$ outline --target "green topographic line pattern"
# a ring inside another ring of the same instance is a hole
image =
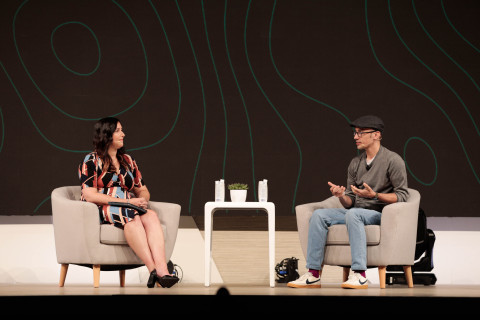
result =
[[[220,94],[224,113],[225,129],[225,138],[224,153],[222,171],[222,178],[225,179],[225,174],[226,160],[228,140],[228,129],[227,114],[225,102],[222,88],[221,83],[217,69],[215,61],[211,47],[208,32],[206,19],[205,15],[204,2],[203,0],[201,1],[202,7],[202,11],[203,21],[205,29],[206,40],[208,47],[212,63],[215,73],[217,82],[219,89]]]
[[[293,90],[303,96],[334,111],[340,115],[346,120],[348,124],[351,122],[349,118],[338,109],[331,106],[324,102],[318,100],[309,95],[304,92],[301,91],[294,86],[287,80],[286,79],[279,70],[275,62],[273,55],[271,38],[273,21],[274,21],[274,13],[276,9],[276,5],[277,1],[275,0],[273,6],[270,24],[269,37],[269,43],[270,57],[273,65],[277,73],[282,80],[286,84]]]
[[[416,180],[422,184],[426,186],[430,186],[433,185],[437,178],[438,174],[438,166],[437,161],[434,150],[431,147],[425,140],[419,137],[410,137],[406,142],[404,145],[404,153],[403,151],[404,159],[407,168],[410,173],[414,178]],[[407,147],[411,140],[418,140],[422,142],[422,143],[426,145],[432,154],[434,160],[435,166],[435,172],[434,177],[431,182],[425,182],[420,179],[415,175],[413,173],[408,164],[407,158],[406,155],[407,151]]]
[[[227,35],[226,19],[227,13],[227,0],[225,0],[224,15],[224,34],[225,44],[227,56],[232,73],[243,105],[246,117],[249,133],[251,154],[252,168],[253,193],[256,201],[257,197],[256,188],[255,169],[254,155],[253,144],[253,140],[251,127],[249,115],[245,100],[237,78],[235,70],[231,59],[229,50],[228,46]]]
[[[177,112],[175,120],[173,124],[167,133],[163,137],[152,144],[140,147],[128,148],[127,151],[131,151],[145,149],[153,146],[163,141],[168,137],[175,127],[179,117],[181,108],[181,90],[180,81],[178,73],[170,43],[167,35],[165,29],[156,9],[152,6],[155,12],[160,23],[165,36],[172,60],[175,71],[176,74],[179,92],[179,100]],[[37,125],[29,111],[20,93],[14,84],[11,78],[2,63],[0,61],[0,64],[21,102],[37,132],[40,134],[43,139],[53,146],[63,151],[69,152],[80,153],[90,152],[90,150],[77,150],[65,148],[58,145],[54,143],[43,134],[40,129]]]
[[[441,2],[442,10],[447,21],[452,28],[459,37],[463,40],[470,46],[475,50],[480,53],[480,49],[479,49],[475,46],[469,41],[458,31],[449,18],[447,14],[445,9],[443,0],[441,0]]]
[[[80,76],[89,76],[95,73],[98,69],[100,65],[101,59],[101,52],[100,45],[98,39],[92,29],[85,24],[81,22],[75,21],[69,21],[59,25],[52,31],[50,39],[52,51],[53,51],[54,55],[59,62],[64,68],[73,73]],[[56,32],[59,28],[69,24],[77,24],[82,26],[86,28],[92,35],[96,42],[98,52],[98,56],[97,63],[93,70],[87,73],[81,73],[74,70],[65,65],[58,55],[55,49],[55,47],[53,43],[54,41],[53,39]]]
[[[178,93],[179,96],[178,101],[177,113],[174,121],[172,125],[166,134],[161,138],[155,142],[151,144],[139,147],[132,148],[128,148],[127,151],[131,151],[145,149],[152,147],[162,142],[169,136],[176,126],[181,112],[182,95],[180,79],[173,52],[167,33],[162,20],[157,10],[151,1],[152,0],[148,0],[161,26],[169,51],[172,61],[177,81]]]
[[[258,87],[269,104],[279,118],[287,129],[295,143],[297,147],[299,155],[299,167],[297,177],[292,204],[292,212],[294,212],[295,208],[296,194],[301,173],[302,165],[302,152],[298,141],[293,132],[284,119],[280,113],[274,105],[268,96],[259,82],[252,67],[248,52],[247,41],[247,23],[249,15],[251,4],[251,0],[249,2],[245,19],[244,36],[244,40],[245,52],[247,60],[248,65],[251,71],[253,77]]]
[[[50,199],[51,199],[51,196],[48,196],[38,204],[35,208],[33,212],[36,213],[40,207]]]
[[[46,100],[55,108],[60,112],[65,115],[74,119],[86,121],[95,121],[101,118],[85,118],[72,115],[68,113],[54,103],[40,88],[33,78],[25,64],[23,60],[17,43],[16,30],[16,23],[17,17],[19,13],[23,7],[29,0],[25,0],[19,7],[15,12],[12,24],[14,44],[19,58],[22,65],[25,71],[35,87]],[[145,60],[145,83],[142,91],[135,101],[129,106],[123,110],[119,112],[110,116],[117,116],[129,110],[135,106],[143,97],[146,91],[148,85],[149,77],[148,71],[149,69],[148,64],[148,60],[145,47],[141,36],[135,24],[130,16],[123,7],[119,5],[115,0],[111,0],[114,4],[118,6],[120,9],[126,16],[132,25],[139,39],[140,44],[143,51],[144,56]]]
[[[427,99],[435,105],[448,120],[458,139],[467,161],[478,183],[480,183],[480,180],[475,171],[465,148],[458,132],[452,120],[445,111],[437,102],[427,95],[418,89],[405,82],[394,75],[388,70],[383,65],[376,54],[373,44],[371,36],[369,24],[368,19],[368,0],[365,0],[365,13],[366,29],[367,35],[372,53],[375,59],[381,68],[391,77],[400,83],[418,93]]]
[[[83,153],[90,152],[90,150],[75,150],[67,149],[57,145],[47,138],[41,131],[36,124],[18,90],[14,84],[10,76],[6,70],[2,62],[0,60],[0,66],[3,70],[9,81],[15,91],[26,111],[28,116],[30,119],[33,125],[42,138],[50,144],[55,147],[63,151],[78,153]],[[34,210],[34,214],[49,198],[50,200],[50,196],[48,196],[38,204]],[[3,124],[3,113],[2,116],[2,128],[4,127]],[[3,139],[4,135],[2,135],[2,146],[3,144]],[[1,152],[1,148],[0,146],[0,150]],[[1,108],[0,111],[1,113]]]
[[[476,130],[478,135],[480,135],[478,128],[469,110],[459,95],[452,87],[449,83],[448,83],[441,77],[421,59],[420,59],[406,43],[400,34],[396,26],[393,16],[391,8],[391,1],[389,0],[388,5],[389,13],[391,22],[396,34],[403,45],[414,58],[418,61],[429,71],[437,78],[446,85],[449,90],[455,95],[464,108],[466,112],[471,120]]]
[[[197,71],[199,78],[201,89],[202,94],[203,110],[203,125],[201,143],[199,152],[197,157],[197,161],[192,182],[191,186],[189,202],[189,214],[191,211],[191,205],[193,194],[194,186],[197,174],[202,153],[204,144],[207,115],[206,114],[206,105],[205,96],[202,78],[199,65],[197,59],[194,47],[189,34],[188,29],[183,16],[177,0],[175,0],[176,5],[181,19],[185,29],[186,33],[192,52],[196,66]]]
[[[412,0],[412,4],[414,11],[416,17],[420,25],[425,33],[440,51],[462,71],[471,81],[477,89],[480,92],[480,88],[476,82],[464,68],[445,51],[431,35],[427,30],[421,20],[416,9],[415,5],[414,0]],[[473,123],[473,118],[472,121]],[[477,132],[478,134],[478,129]]]
[[[68,149],[60,146],[56,144],[45,136],[39,128],[34,120],[27,107],[24,101],[17,88],[14,84],[10,76],[4,66],[2,62],[0,60],[0,67],[2,68],[10,83],[14,89],[22,104],[27,113],[27,114],[36,130],[40,135],[43,139],[53,146],[63,151],[69,152],[80,153],[90,152],[90,150],[78,150]]]

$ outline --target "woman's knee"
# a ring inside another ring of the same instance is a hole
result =
[[[149,216],[153,216],[154,218],[158,218],[158,217],[157,213],[153,210],[151,209],[147,209],[146,215]]]
[[[140,228],[143,228],[142,222],[138,216],[136,216],[132,219],[128,220],[128,221],[124,226],[124,231],[127,231]]]
[[[160,225],[160,221],[156,212],[150,209],[147,209],[147,212],[141,216],[140,217],[145,226],[154,224],[156,225]]]

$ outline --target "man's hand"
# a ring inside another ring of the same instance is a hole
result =
[[[330,182],[328,182],[329,187],[330,185],[330,190],[332,194],[333,195],[340,198],[341,197],[344,195],[346,188],[343,186],[339,186],[334,184]]]
[[[339,186],[334,184],[330,182],[328,182],[329,187],[330,185],[330,190],[333,196],[335,196],[339,199],[341,204],[346,208],[350,208],[351,207],[353,202],[352,202],[351,198],[345,195],[345,190],[347,189],[343,186]]]
[[[368,184],[364,183],[363,182],[364,189],[360,189],[352,185],[351,186],[352,191],[357,195],[361,197],[368,198],[374,198],[376,194],[376,193]]]

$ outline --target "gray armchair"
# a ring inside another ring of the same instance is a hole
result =
[[[408,286],[413,288],[413,280],[411,267],[414,263],[420,195],[418,191],[409,188],[409,199],[405,202],[399,202],[385,206],[382,212],[381,224],[365,226],[367,242],[367,267],[378,267],[380,287],[385,289],[386,277],[386,267],[390,265],[398,265],[403,266]],[[343,266],[343,278],[346,282],[350,271],[351,257],[348,233],[345,225],[334,225],[329,228],[325,250],[324,265]],[[305,258],[307,255],[308,232],[310,218],[314,210],[322,208],[331,208],[342,207],[338,198],[333,196],[321,202],[311,203],[296,206],[297,226],[301,245]]]
[[[94,288],[99,286],[100,271],[107,271],[118,270],[120,275],[120,285],[125,286],[125,270],[136,268],[144,265],[127,243],[122,230],[108,224],[100,224],[98,207],[92,203],[80,201],[81,191],[80,186],[67,186],[54,189],[51,195],[53,223],[57,261],[61,266],[61,271],[59,285],[63,288],[69,264],[73,264],[93,268]],[[166,259],[168,262],[172,254],[176,240],[179,223],[181,206],[177,204],[150,201],[148,206],[158,214],[165,236],[165,251]]]

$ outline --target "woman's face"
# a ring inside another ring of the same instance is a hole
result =
[[[112,142],[111,146],[118,150],[124,146],[124,144],[123,140],[125,136],[125,134],[123,131],[123,129],[120,122],[117,122],[117,126],[115,131],[112,136]]]

